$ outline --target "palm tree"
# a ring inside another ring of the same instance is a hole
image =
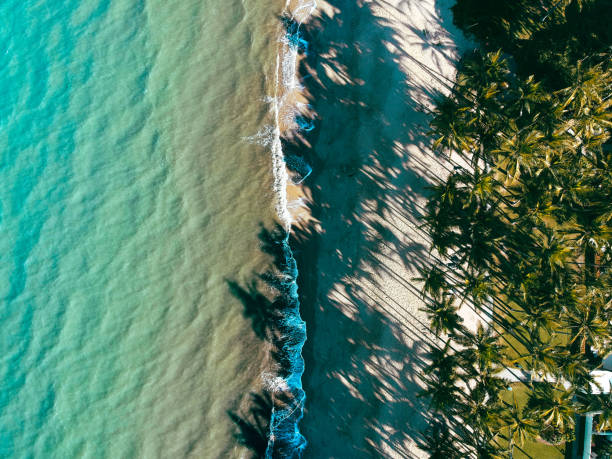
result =
[[[609,393],[605,394],[592,394],[588,396],[588,402],[585,411],[597,413],[596,422],[596,429],[599,431],[608,431],[612,430],[612,394]]]
[[[434,149],[442,148],[450,152],[455,152],[472,151],[475,141],[466,131],[465,113],[466,109],[460,105],[456,99],[452,97],[445,97],[438,100],[434,112],[434,116],[430,124],[432,130],[431,134],[435,135],[435,140],[433,145]]]
[[[559,278],[567,269],[571,259],[572,254],[572,250],[563,236],[559,236],[557,232],[547,228],[543,228],[543,231],[536,232],[539,249],[536,256],[542,260],[541,266],[545,273],[550,273],[551,278]]]
[[[444,293],[448,291],[449,285],[442,270],[436,266],[430,266],[432,267],[420,269],[421,277],[414,279],[417,281],[422,281],[424,282],[422,291],[423,295],[428,294],[435,299],[441,299]]]
[[[499,185],[492,172],[484,172],[476,168],[472,173],[465,173],[460,176],[460,181],[466,184],[469,190],[470,201],[475,204],[488,203],[492,198],[499,199],[503,199],[498,191]]]
[[[527,439],[534,438],[537,434],[537,423],[530,417],[525,415],[519,405],[513,392],[511,404],[503,400],[502,402],[505,408],[497,417],[498,428],[499,432],[507,432],[507,439],[511,449],[515,444],[522,447]]]
[[[589,388],[591,383],[593,382],[593,378],[588,360],[583,356],[575,354],[569,354],[566,358],[561,360],[560,366],[560,370],[561,377],[571,383],[574,388]]]
[[[485,371],[480,374],[475,376],[472,382],[473,386],[470,392],[474,395],[474,399],[478,400],[480,395],[483,401],[487,401],[488,406],[490,411],[498,407],[498,402],[500,394],[507,389],[507,383],[503,380],[497,377],[490,371]]]
[[[553,344],[548,340],[543,340],[537,336],[539,329],[531,332],[530,339],[525,353],[510,362],[514,364],[519,364],[523,367],[532,372],[532,378],[537,379],[547,375],[557,375],[560,370],[560,363],[570,354],[564,348]]]
[[[463,105],[465,130],[471,133],[470,138],[474,139],[470,149],[463,150],[465,159],[469,160],[473,169],[478,170],[481,164],[487,165],[491,159],[490,153],[491,147],[497,143],[496,138],[497,133],[502,129],[504,122],[502,114],[503,96],[508,87],[509,69],[506,60],[502,58],[500,52],[483,54],[477,52],[462,61],[455,88],[455,94],[459,103]]]
[[[564,98],[563,108],[569,111],[573,120],[572,129],[574,136],[586,142],[593,137],[600,135],[601,131],[612,127],[612,115],[609,110],[612,105],[612,100],[604,98],[607,93],[612,82],[612,71],[603,69],[602,64],[585,68],[580,61],[574,72],[574,82],[571,87],[559,92],[560,96]]]
[[[590,348],[602,355],[612,347],[612,203],[612,151],[607,145],[612,127],[612,70],[609,65],[589,66],[586,61],[566,70],[575,80],[570,88],[552,92],[533,77],[523,78],[513,73],[500,53],[475,53],[463,60],[451,95],[439,102],[431,126],[436,148],[457,153],[472,166],[453,173],[447,179],[432,189],[425,220],[432,239],[431,247],[457,268],[450,271],[436,267],[423,272],[424,292],[433,298],[424,309],[436,334],[447,333],[449,339],[427,369],[427,393],[464,443],[484,458],[502,454],[499,439],[505,435],[510,451],[538,433],[550,440],[570,439],[577,405],[573,390],[566,390],[560,381],[571,383],[579,394],[591,389],[591,371],[598,363]],[[525,384],[530,395],[527,405],[521,409],[513,395],[512,404],[502,399],[504,383],[493,376],[502,363],[516,364],[529,371],[532,379]],[[528,14],[515,23],[508,24],[504,34],[514,40],[517,35],[531,36],[543,26],[535,20],[543,15],[541,9],[524,0],[511,7]],[[491,329],[480,328],[473,334],[463,327],[454,297],[491,317]],[[612,403],[609,398],[588,402],[602,407],[601,426],[612,427]],[[551,0],[549,22],[562,23],[567,1]]]
[[[500,107],[508,89],[509,68],[506,60],[502,58],[500,52],[483,54],[477,52],[463,59],[453,92],[450,96],[439,100],[434,111],[434,117],[430,124],[434,138],[434,148],[443,148],[451,153],[456,152],[469,161],[474,169],[478,170],[480,166],[489,162],[490,146],[495,143],[495,135],[503,123]]]
[[[499,242],[503,239],[502,226],[494,210],[486,206],[479,206],[479,208],[473,210],[469,216],[463,219],[460,223],[460,233],[455,254],[459,259],[460,264],[466,264],[471,268],[479,272],[487,271],[493,268],[500,260],[504,259],[504,255],[500,250],[501,248]]]
[[[462,304],[469,295],[472,302],[476,308],[481,308],[489,299],[494,292],[494,284],[489,275],[484,273],[472,274],[466,274],[464,293],[463,295]]]
[[[466,194],[460,187],[459,174],[450,174],[446,181],[440,184],[429,187],[432,192],[429,202],[432,203],[436,203],[438,208],[452,209],[456,207],[456,202],[461,207]]]
[[[430,321],[431,328],[438,337],[444,333],[454,336],[459,332],[463,330],[463,319],[457,314],[458,309],[454,304],[456,298],[452,295],[444,295],[440,300],[435,299],[426,303],[425,308],[420,309],[426,313]]]
[[[480,322],[475,334],[470,333],[466,333],[457,340],[459,344],[464,348],[458,352],[458,354],[464,368],[473,368],[472,374],[481,375],[488,373],[503,361],[502,351],[504,347],[499,344],[499,335],[491,328],[485,329]]]
[[[429,187],[431,193],[426,206],[425,226],[427,226],[432,239],[432,248],[435,248],[441,255],[445,255],[450,248],[456,247],[460,240],[459,235],[455,229],[458,210],[462,208],[465,197],[465,192],[459,188],[457,180],[450,176],[446,182]]]
[[[484,54],[477,52],[471,54],[468,59],[464,59],[461,66],[457,81],[457,86],[461,89],[465,87],[469,88],[470,93],[472,88],[476,88],[487,94],[491,85],[507,82],[510,73],[507,60],[502,57],[501,49],[497,51]]]
[[[465,428],[461,429],[466,443],[471,445],[475,449],[483,451],[487,450],[487,445],[493,445],[493,439],[497,436],[496,427],[496,420],[501,415],[502,407],[499,395],[505,388],[505,383],[501,380],[485,373],[476,377],[476,382],[464,398],[462,403],[458,405],[458,414]]]
[[[539,165],[533,173],[524,173],[521,178],[503,188],[506,193],[504,210],[507,227],[515,231],[508,231],[508,238],[518,243],[519,254],[524,254],[526,249],[537,248],[539,243],[533,231],[535,229],[551,229],[547,226],[558,216],[560,208],[551,193],[545,191],[559,181],[555,177],[556,172],[552,171],[546,177]]]
[[[508,133],[501,134],[501,141],[498,147],[492,152],[498,155],[496,163],[499,168],[505,172],[508,182],[511,183],[519,178],[525,172],[532,173],[532,169],[537,166],[537,158],[541,153],[543,133],[530,127],[519,129],[514,121],[510,121]]]
[[[550,335],[552,335],[557,325],[558,316],[552,308],[530,297],[530,301],[521,302],[519,311],[520,313],[516,318],[518,326],[526,330],[528,336],[535,334],[539,331],[544,331]]]
[[[583,254],[584,260],[584,267],[585,283],[592,284],[595,279],[595,262],[597,253],[605,246],[607,240],[609,242],[612,235],[612,229],[607,224],[603,224],[599,218],[604,209],[605,205],[598,203],[593,203],[592,197],[587,197],[586,202],[591,204],[585,204],[585,199],[577,195],[578,191],[573,196],[572,208],[574,207],[573,212],[575,216],[573,220],[566,224],[564,231],[568,236],[568,238],[576,248],[579,256]],[[584,193],[586,186],[580,182],[575,188],[581,193]]]
[[[535,80],[534,76],[530,75],[526,80],[520,80],[517,86],[515,99],[513,101],[513,105],[512,109],[518,118],[520,118],[524,115],[529,115],[532,113],[540,113],[546,104],[550,103],[550,95],[543,91],[541,83]]]
[[[567,390],[561,385],[554,385],[548,382],[540,382],[534,385],[534,389],[530,394],[526,407],[525,414],[535,420],[540,424],[542,432],[549,432],[548,440],[552,439],[550,433],[554,431],[554,436],[559,440],[563,440],[568,441],[572,439],[574,430],[574,422],[576,411],[573,403],[574,393],[573,389]]]
[[[471,402],[464,406],[460,414],[464,426],[469,426],[469,429],[461,429],[461,435],[464,442],[474,450],[479,458],[486,457],[492,457],[499,450],[494,445],[493,440],[497,435],[492,429],[492,420],[496,412],[496,408],[482,403]]]
[[[573,305],[565,310],[562,316],[564,322],[573,335],[569,344],[579,343],[580,354],[586,355],[591,346],[599,350],[604,349],[609,338],[612,330],[610,322],[605,320],[602,314],[601,305],[597,302],[597,298],[594,294],[594,289],[586,288],[586,293],[578,296],[578,301]]]

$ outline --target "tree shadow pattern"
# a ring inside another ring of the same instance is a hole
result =
[[[272,400],[268,392],[264,392],[260,394],[256,393],[250,393],[249,408],[247,413],[242,416],[232,411],[228,411],[228,415],[237,427],[235,438],[238,443],[251,451],[253,458],[264,458],[268,443],[269,425],[272,409]]]
[[[428,103],[439,95],[437,88],[446,83],[442,67],[452,57],[453,36],[410,29],[422,42],[424,52],[434,53],[433,66],[404,53],[396,31],[387,20],[376,15],[373,6],[386,6],[381,2],[331,1],[333,15],[323,10],[302,31],[310,50],[301,62],[300,73],[316,129],[284,139],[283,147],[285,154],[304,157],[314,170],[304,186],[311,202],[310,211],[317,224],[304,225],[293,231],[291,243],[301,271],[298,280],[302,314],[308,325],[308,338],[303,351],[306,363],[304,386],[308,396],[301,428],[309,443],[305,457],[412,457],[413,445],[420,443],[427,416],[427,404],[416,397],[422,386],[420,378],[428,345],[437,343],[416,307],[420,293],[414,278],[424,268],[436,262],[428,250],[427,236],[419,229],[427,186],[436,182],[439,172],[453,167],[431,153],[426,135]],[[432,24],[434,30],[452,29],[450,11],[439,12],[444,22]],[[400,63],[403,58],[419,68],[419,76],[408,75]],[[400,3],[400,16],[420,7],[417,1]],[[403,291],[389,296],[389,283]],[[359,135],[363,125],[371,135]]]
[[[306,367],[303,382],[308,397],[301,429],[309,443],[305,457],[414,457],[410,445],[421,444],[428,407],[416,396],[422,387],[421,374],[429,344],[437,345],[419,311],[403,302],[420,298],[419,286],[411,278],[436,261],[428,250],[427,237],[420,228],[426,188],[453,167],[430,153],[425,133],[429,107],[438,94],[438,87],[448,84],[441,66],[452,58],[454,37],[440,32],[431,33],[405,24],[427,52],[433,54],[432,66],[402,52],[396,31],[372,10],[374,5],[384,6],[384,0],[374,1],[328,1],[334,12],[320,10],[317,17],[300,28],[300,35],[309,45],[300,62],[301,83],[309,103],[309,113],[301,115],[300,125],[311,127],[283,139],[283,150],[289,164],[306,162],[313,167],[304,187],[315,224],[298,226],[291,235],[291,245],[300,270],[298,281],[302,315],[308,325],[308,339],[303,350]],[[286,258],[278,242],[285,236],[282,227],[261,231],[262,250],[274,258],[274,269],[259,276],[246,286],[228,281],[230,291],[244,303],[244,315],[251,320],[256,335],[272,343],[272,357],[282,377],[291,364],[281,352],[283,335],[277,331],[284,307],[282,289]],[[258,417],[262,412],[259,395],[254,396],[251,411],[243,416],[229,413],[238,428],[238,441],[262,457],[266,431]],[[439,12],[444,21],[432,24],[437,31],[449,29],[451,18],[444,0]],[[418,77],[407,74],[398,61],[408,59],[421,70]],[[418,2],[400,1],[399,15],[421,8]],[[390,296],[382,279],[389,279],[406,294]],[[359,136],[360,127],[366,125],[373,135]],[[288,33],[293,33],[291,21],[284,21]],[[276,452],[275,457],[293,456],[289,452]],[[289,405],[293,394],[285,394]]]
[[[230,292],[242,302],[244,308],[243,315],[251,321],[254,332],[259,338],[268,342],[270,347],[270,364],[269,373],[277,378],[269,380],[267,386],[261,393],[251,394],[250,407],[245,415],[241,416],[231,412],[228,414],[237,427],[236,437],[241,445],[249,448],[255,457],[289,458],[300,457],[305,444],[304,438],[294,429],[302,416],[304,393],[300,386],[289,384],[288,380],[303,372],[303,361],[295,357],[305,338],[303,326],[296,322],[294,315],[297,299],[295,292],[295,261],[289,249],[287,231],[277,223],[271,230],[262,226],[259,236],[261,250],[272,257],[272,262],[268,270],[258,275],[245,287],[234,281],[227,281]],[[263,415],[267,413],[267,423],[262,422]],[[268,442],[273,434],[274,442]]]

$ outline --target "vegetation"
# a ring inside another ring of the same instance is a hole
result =
[[[425,217],[433,248],[445,262],[423,271],[424,289],[432,329],[445,341],[443,347],[431,349],[423,396],[428,398],[436,419],[424,439],[432,457],[510,457],[531,441],[559,445],[573,439],[575,415],[590,411],[601,411],[595,428],[610,429],[610,396],[592,395],[591,371],[601,366],[601,358],[612,350],[612,149],[609,142],[612,125],[612,71],[609,65],[612,40],[601,9],[610,8],[610,1],[576,0],[495,2],[460,0],[455,8],[456,22],[485,43],[485,49],[464,57],[451,94],[439,100],[431,126],[435,147],[455,161],[456,167],[446,180],[432,188]],[[457,312],[461,306],[474,308],[489,322],[474,332],[465,328]],[[513,369],[525,400],[518,400],[498,374],[505,368]]]
[[[515,0],[511,1],[467,0],[458,0],[453,10],[455,23],[469,35],[480,42],[484,50],[488,52],[500,49],[513,56],[519,75],[523,77],[534,75],[553,89],[558,89],[572,85],[572,70],[578,61],[586,59],[590,64],[603,62],[609,52],[612,41],[612,29],[608,21],[612,14],[612,0]]]

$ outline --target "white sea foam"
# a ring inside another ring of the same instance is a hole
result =
[[[249,143],[256,144],[264,147],[268,147],[272,145],[274,141],[275,136],[274,129],[274,125],[265,125],[256,134],[251,136],[243,137],[243,140]]]
[[[267,458],[279,455],[286,457],[300,457],[306,445],[306,441],[299,431],[298,423],[302,416],[305,397],[301,382],[304,366],[301,350],[306,337],[306,326],[300,316],[299,303],[297,292],[297,266],[289,245],[289,236],[292,220],[289,208],[303,203],[299,200],[288,203],[287,186],[290,180],[281,140],[281,126],[291,131],[300,128],[295,118],[299,113],[299,108],[295,102],[292,106],[288,95],[301,87],[297,78],[297,68],[300,40],[299,35],[291,38],[284,29],[279,41],[281,50],[276,60],[274,96],[269,99],[276,124],[271,129],[265,128],[256,135],[254,140],[269,145],[271,150],[274,181],[273,185],[276,196],[276,212],[287,234],[283,242],[286,260],[285,271],[289,288],[286,291],[288,307],[285,311],[279,329],[286,339],[278,352],[284,355],[289,367],[284,369],[290,373],[285,377],[262,374],[265,386],[273,393],[291,394],[292,401],[288,408],[278,409],[273,406],[270,424],[268,447],[266,453]],[[295,33],[299,34],[299,28],[302,23],[316,8],[314,0],[298,5],[290,19],[297,24]],[[287,0],[285,9],[288,13],[290,0]]]
[[[271,143],[272,163],[274,178],[274,190],[277,196],[276,211],[286,231],[290,231],[292,219],[287,204],[287,191],[288,175],[285,164],[280,135],[279,104],[279,89],[278,85],[279,63],[279,59],[277,55],[275,94],[273,105],[273,110],[275,121],[275,125],[272,131],[273,137]]]
[[[264,387],[269,391],[273,393],[288,391],[289,389],[286,379],[279,376],[267,373],[262,374],[262,379],[264,383]]]

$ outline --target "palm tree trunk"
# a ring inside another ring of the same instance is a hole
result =
[[[596,268],[595,270],[596,254],[595,249],[587,242],[584,253],[585,265],[585,283],[587,286],[592,285],[596,278]]]

